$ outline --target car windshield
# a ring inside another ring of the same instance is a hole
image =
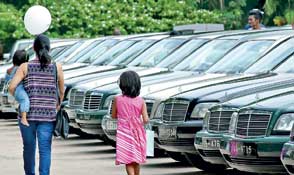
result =
[[[265,73],[273,69],[279,64],[289,57],[289,55],[293,54],[294,50],[294,46],[293,48],[294,42],[294,38],[291,39],[283,43],[276,48],[267,54],[257,62],[250,67],[244,72],[247,73]]]
[[[292,52],[292,55],[282,64],[276,69],[275,68],[274,72],[281,73],[294,73],[294,55]]]
[[[268,40],[264,41],[250,41],[243,43],[234,49],[225,56],[208,70],[207,73],[239,73],[243,72],[250,66],[257,61],[264,52],[267,49],[272,45],[274,41],[271,41]]]
[[[89,52],[104,40],[97,40],[93,42],[88,46],[84,49],[74,56],[69,60],[68,59],[67,63],[74,63],[78,61],[81,57]]]
[[[82,45],[85,41],[79,41],[67,49],[56,58],[56,62],[63,62],[66,58],[67,57],[75,50]]]
[[[213,40],[206,44],[195,52],[189,56],[187,58],[174,68],[174,70],[179,71],[194,71],[201,72],[206,70],[209,68],[225,55],[235,44],[237,40],[227,40],[219,39],[217,40]]]
[[[139,41],[131,40],[123,40],[111,48],[103,54],[95,59],[95,61],[91,64],[94,65],[106,65],[110,63],[112,61],[119,55],[129,48],[131,46],[137,42]]]
[[[110,40],[106,40],[99,44],[84,55],[79,58],[76,62],[79,63],[92,63],[95,59],[97,57],[103,54],[104,53],[114,45],[118,43],[116,42],[119,42],[119,40],[113,39],[108,39]]]
[[[61,47],[57,47],[55,48],[50,50],[50,55],[54,60],[56,58],[56,54],[57,55],[65,49],[69,47],[67,46],[59,46]]]
[[[174,67],[185,58],[196,50],[206,42],[208,41],[204,39],[194,39],[186,43],[182,46],[176,50],[170,55],[157,65],[154,67],[166,67],[171,69]]]
[[[143,52],[153,44],[157,41],[155,40],[144,40],[137,43],[132,46],[126,51],[124,52],[116,58],[111,62],[108,64],[111,65],[115,66],[120,65],[126,65],[128,64],[135,58]]]
[[[187,40],[184,39],[165,39],[155,44],[154,45],[139,56],[133,61],[128,65],[132,66],[151,67],[153,67],[159,63],[177,48]]]

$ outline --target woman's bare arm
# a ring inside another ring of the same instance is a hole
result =
[[[144,100],[142,111],[142,115],[144,124],[147,124],[149,121],[149,119],[147,111],[147,107],[145,102]]]
[[[56,64],[57,68],[57,74],[58,82],[59,94],[60,102],[61,104],[64,98],[64,90],[65,92],[64,87],[64,76],[62,68],[62,65],[59,63]]]
[[[117,117],[117,113],[116,102],[116,98],[115,96],[114,101],[112,108],[112,116],[110,116],[114,119],[118,118]]]
[[[8,89],[11,95],[12,94],[14,97],[15,90],[19,83],[26,77],[27,73],[27,66],[28,64],[26,63],[22,63],[24,64],[21,64],[13,78],[9,84],[9,88]]]

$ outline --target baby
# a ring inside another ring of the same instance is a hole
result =
[[[29,126],[29,124],[27,120],[27,112],[29,112],[30,104],[29,98],[24,88],[23,83],[20,83],[16,88],[14,96],[16,100],[19,104],[19,109],[21,113],[21,123],[26,126]],[[15,74],[18,68],[21,64],[26,62],[28,61],[28,57],[25,50],[17,50],[14,55],[13,58],[13,66],[7,70],[7,72],[5,78],[6,83],[8,83],[11,81]]]

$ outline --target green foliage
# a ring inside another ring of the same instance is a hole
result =
[[[5,0],[6,4],[1,3],[0,12],[7,15],[0,18],[0,39],[5,42],[27,37],[31,37],[25,30],[22,19],[28,8],[37,4],[47,7],[51,13],[53,21],[47,33],[51,37],[65,38],[76,37],[81,37],[86,38],[112,34],[115,28],[119,28],[122,34],[127,34],[153,32],[169,31],[176,25],[202,23],[224,23],[226,29],[234,29],[242,27],[241,18],[243,14],[241,8],[246,4],[244,0],[231,1],[223,10],[213,10],[197,9],[200,5],[198,1],[192,0],[64,0],[60,1],[54,0],[25,0],[21,1]],[[15,6],[7,4],[14,4]]]
[[[24,25],[22,21],[22,15],[15,7],[11,5],[7,5],[3,3],[0,3],[0,37],[3,44],[4,44],[5,50],[13,43],[15,39],[24,38],[29,37],[25,30]]]
[[[285,11],[285,17],[288,23],[289,24],[290,24],[294,25],[294,11],[289,9]]]

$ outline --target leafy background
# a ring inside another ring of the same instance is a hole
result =
[[[120,30],[122,34],[127,34],[153,32],[168,31],[172,30],[172,27],[176,25],[202,23],[223,23],[226,29],[238,29],[243,28],[246,23],[247,11],[253,8],[264,8],[264,10],[269,12],[264,21],[265,25],[274,25],[273,20],[275,16],[280,16],[286,22],[285,16],[287,16],[285,11],[290,8],[294,0],[280,0],[278,4],[276,0],[259,1],[253,0],[60,0],[1,0],[0,5],[0,41],[4,46],[5,51],[8,51],[14,41],[18,39],[33,37],[24,29],[23,17],[27,9],[33,5],[39,4],[48,8],[51,13],[53,20],[49,30],[46,34],[55,38],[88,38],[103,35],[111,35],[116,27]]]

